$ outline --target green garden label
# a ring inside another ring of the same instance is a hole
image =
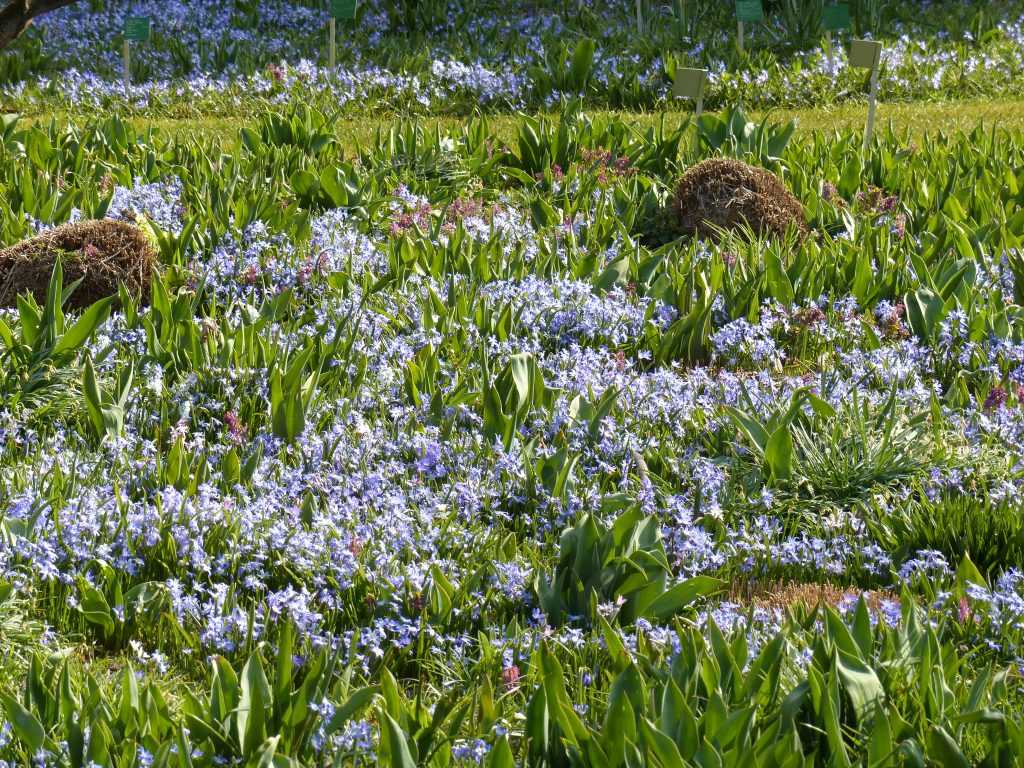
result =
[[[764,16],[762,4],[760,0],[736,0],[736,14],[738,21],[745,22],[759,22],[763,20]]]
[[[822,19],[825,29],[829,31],[839,31],[850,27],[850,12],[848,3],[841,3],[833,5],[824,6]]]
[[[679,67],[676,72],[672,95],[677,99],[684,98],[699,100],[702,96],[708,73],[706,69],[685,68]]]
[[[876,69],[879,63],[882,49],[882,43],[878,41],[860,40],[852,41],[849,53],[849,65],[856,68]]]
[[[333,18],[339,20],[351,20],[355,18],[357,7],[357,0],[331,0],[330,5],[330,13]]]
[[[126,19],[123,32],[125,40],[135,42],[145,42],[149,40],[150,34],[150,18],[147,16],[133,16]]]

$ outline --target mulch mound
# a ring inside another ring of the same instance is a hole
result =
[[[0,250],[0,306],[15,307],[17,294],[31,292],[38,303],[45,302],[47,289],[56,259],[61,256],[65,285],[82,278],[81,282],[67,302],[68,307],[79,308],[85,307],[100,299],[117,293],[119,284],[124,284],[129,293],[145,302],[148,298],[149,288],[158,257],[152,245],[142,230],[132,224],[113,220],[96,220],[62,225],[32,238]]]
[[[685,234],[716,238],[722,230],[733,230],[745,224],[760,235],[781,236],[792,226],[802,235],[807,234],[807,225],[802,206],[775,175],[765,169],[727,158],[717,158],[704,161],[688,169],[680,179],[672,205],[679,229]]]

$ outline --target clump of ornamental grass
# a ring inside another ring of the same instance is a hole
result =
[[[962,491],[932,492],[931,496],[923,495],[898,505],[875,505],[871,510],[870,522],[873,531],[898,557],[905,558],[920,550],[940,551],[950,562],[959,562],[968,555],[983,573],[997,573],[1000,569],[1024,567],[1024,525],[1017,505],[1009,498],[997,500],[992,492],[974,488]]]
[[[0,584],[0,642],[9,649],[7,657],[0,665],[0,677],[13,666],[19,666],[25,663],[31,649],[36,645],[43,630],[42,623],[31,616],[31,610],[27,600],[16,595],[13,588],[7,584]]]
[[[919,472],[927,463],[928,442],[923,441],[919,423],[911,423],[894,414],[874,413],[870,407],[861,410],[855,405],[840,412],[839,417],[812,430],[801,426],[793,427],[793,440],[802,490],[810,499],[824,499],[842,505],[863,501],[874,490],[896,486]]]
[[[718,239],[722,231],[731,231],[747,227],[759,235],[783,237],[792,228],[804,235],[808,230],[802,205],[770,171],[729,158],[712,158],[689,168],[680,179],[671,206],[679,230],[685,234]]]
[[[31,293],[39,303],[45,302],[48,285],[57,259],[61,258],[66,284],[81,280],[75,291],[68,297],[67,306],[71,308],[87,307],[98,300],[118,293],[118,285],[124,285],[130,295],[145,302],[157,259],[156,251],[144,232],[136,225],[114,220],[97,220],[66,224],[44,232],[37,236],[0,250],[0,306],[15,306],[18,294]]]

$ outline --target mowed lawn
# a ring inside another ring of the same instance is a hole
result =
[[[962,131],[1024,128],[1024,100],[973,100],[949,102],[879,103],[876,129],[883,132],[890,127],[896,133],[909,133],[911,139],[929,133]],[[827,132],[861,129],[865,122],[866,102],[847,102],[827,108],[752,110],[748,115],[758,122],[766,118],[773,122],[797,121],[797,135],[821,131]],[[252,122],[250,115],[240,114],[232,116],[202,116],[178,119],[130,118],[134,126],[187,136],[192,135],[220,140],[224,149],[230,149],[237,139],[238,129]],[[402,119],[402,115],[374,113],[365,115],[340,117],[336,123],[336,133],[343,146],[353,149],[371,142],[378,130],[385,129]],[[691,117],[692,112],[683,108],[663,112],[632,112],[588,110],[587,114],[596,117],[619,117],[642,128],[658,124],[663,119],[670,125]],[[495,135],[506,142],[515,139],[518,117],[514,114],[495,114],[485,116]],[[453,116],[414,117],[419,124],[432,129],[437,126],[446,132],[465,124],[469,116]],[[52,119],[80,122],[87,118],[82,115],[39,113],[26,116],[30,122],[48,123]]]

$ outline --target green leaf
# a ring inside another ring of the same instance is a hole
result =
[[[863,173],[863,162],[859,153],[849,160],[843,170],[842,176],[839,180],[837,187],[839,194],[846,199],[850,200],[860,187]]]
[[[590,38],[583,38],[576,46],[573,52],[570,69],[571,80],[569,85],[578,92],[582,90],[588,81],[593,66],[596,49],[596,42]]]
[[[113,633],[115,626],[110,607],[102,592],[80,577],[78,582],[80,591],[79,610],[86,620],[101,627],[108,633]]]
[[[8,695],[3,695],[3,702],[9,719],[17,736],[25,745],[29,753],[33,754],[37,752],[43,747],[45,740],[45,732],[42,725],[38,719],[15,699]]]
[[[930,342],[935,338],[940,324],[947,313],[944,301],[931,290],[922,288],[914,292],[907,293],[904,298],[908,322],[915,334],[924,342]]]
[[[765,453],[769,439],[769,434],[761,424],[753,418],[741,411],[731,406],[725,406],[724,410],[744,432],[760,453]]]
[[[56,258],[52,274],[48,285],[46,301],[42,317],[43,329],[46,333],[48,342],[52,344],[63,330],[64,318],[62,309],[63,301],[63,271],[61,258]]]
[[[884,689],[875,672],[862,661],[852,657],[842,651],[838,651],[836,659],[837,670],[844,687],[852,702],[858,723],[864,724],[867,719],[878,710],[882,709],[885,695]]]
[[[84,312],[70,329],[59,338],[51,353],[55,356],[78,349],[91,337],[97,327],[105,321],[108,316],[115,297],[111,296],[95,302]]]
[[[449,619],[453,610],[454,587],[449,580],[435,563],[430,567],[431,582],[429,591],[431,611],[435,619],[442,623],[446,623]]]
[[[357,193],[357,189],[350,183],[342,168],[327,168],[320,175],[320,185],[335,207],[341,207],[349,205],[351,199]]]
[[[144,715],[140,709],[140,695],[134,669],[128,663],[122,671],[121,696],[119,718],[122,725],[140,726]]]
[[[928,740],[928,749],[929,757],[945,768],[970,768],[971,764],[964,755],[960,748],[950,734],[940,726],[936,725],[931,730]]]
[[[851,629],[851,634],[860,651],[861,658],[866,659],[870,658],[874,640],[869,611],[863,594],[858,600]]]
[[[223,656],[216,656],[213,662],[210,701],[210,714],[219,722],[225,721],[238,705],[239,683],[237,675],[228,661]]]
[[[290,621],[284,621],[280,630],[276,653],[276,671],[273,689],[273,697],[278,707],[286,706],[290,697],[292,679],[294,668],[294,661],[293,654],[296,638],[296,629],[294,623]]]
[[[881,708],[875,712],[870,729],[871,734],[868,746],[868,768],[879,768],[887,763],[894,751],[891,729],[886,711]]]
[[[317,176],[310,172],[305,170],[298,170],[290,177],[290,183],[295,194],[301,204],[307,207],[313,203],[320,189],[320,181]]]
[[[164,606],[168,595],[166,587],[162,582],[154,581],[138,583],[124,594],[125,605],[130,609],[132,615],[147,614],[155,614]]]
[[[381,692],[380,686],[368,686],[359,689],[352,694],[342,706],[336,709],[325,729],[326,734],[330,735],[340,730],[353,716],[371,703],[374,697]]]
[[[387,740],[390,756],[390,765],[394,768],[416,768],[417,764],[410,749],[410,744],[403,730],[390,714],[383,712],[385,728],[387,733]]]
[[[828,744],[833,757],[833,765],[841,766],[847,768],[851,765],[843,736],[839,715],[840,705],[837,678],[835,674],[829,674],[825,689],[822,691],[820,713],[820,717],[824,722],[824,728]]]
[[[535,226],[539,229],[543,229],[558,224],[561,220],[558,214],[552,206],[542,198],[537,197],[532,200],[530,204],[531,212]]]
[[[260,747],[255,760],[249,764],[254,768],[271,768],[275,763],[275,756],[280,738],[280,734],[266,739]]]
[[[14,335],[11,329],[4,320],[0,317],[0,339],[8,349],[13,349],[15,345],[15,340]]]
[[[258,151],[263,142],[258,132],[248,127],[243,127],[240,132],[241,139],[243,144],[249,151],[254,152]]]
[[[665,591],[646,607],[639,609],[642,615],[660,622],[667,621],[700,598],[720,592],[726,582],[706,575],[702,575],[691,578],[676,585]]]
[[[765,460],[773,477],[778,480],[787,481],[792,478],[792,467],[794,447],[791,434],[787,425],[782,425],[771,434],[765,449]]]
[[[988,588],[988,584],[987,580],[977,568],[970,558],[969,554],[965,553],[956,573],[956,585],[961,592],[965,591],[968,585],[972,584],[983,587]]]
[[[550,717],[545,690],[543,686],[538,686],[530,700],[527,706],[525,727],[524,732],[529,742],[529,754],[535,758],[546,754],[549,748],[550,728]]]
[[[533,356],[528,353],[520,353],[512,356],[509,361],[508,368],[517,395],[516,408],[528,405],[532,402],[531,393]]]
[[[21,326],[21,335],[25,342],[29,346],[35,346],[37,340],[38,340],[39,328],[42,321],[42,316],[40,311],[34,302],[24,296],[20,295],[16,298],[16,302]]]
[[[616,285],[625,285],[628,283],[630,263],[628,257],[622,257],[613,261],[604,269],[595,282],[595,286],[599,292],[606,292],[612,289]]]
[[[956,725],[983,723],[981,724],[992,724],[1005,723],[1007,719],[1006,715],[1001,711],[988,708],[984,708],[964,713],[950,719]]]
[[[620,671],[630,662],[631,657],[618,631],[600,614],[598,614],[598,622],[600,626],[607,650],[616,671]]]
[[[253,652],[242,671],[240,694],[237,716],[238,732],[244,757],[253,756],[267,736],[265,727],[267,710],[272,704],[272,693],[259,654]]]
[[[515,761],[507,736],[502,735],[494,744],[488,755],[486,762],[486,768],[515,768]]]
[[[794,291],[791,281],[786,273],[778,254],[770,250],[765,255],[766,278],[771,295],[780,302],[786,305],[792,304],[794,300]]]
[[[565,676],[561,665],[545,643],[541,645],[540,658],[544,685],[551,717],[568,736],[581,740],[586,739],[588,731],[573,708],[571,700],[565,687]]]
[[[86,357],[83,373],[83,393],[86,403],[88,416],[97,436],[101,439],[105,436],[105,425],[103,411],[103,400],[95,376],[95,372],[90,358]]]

